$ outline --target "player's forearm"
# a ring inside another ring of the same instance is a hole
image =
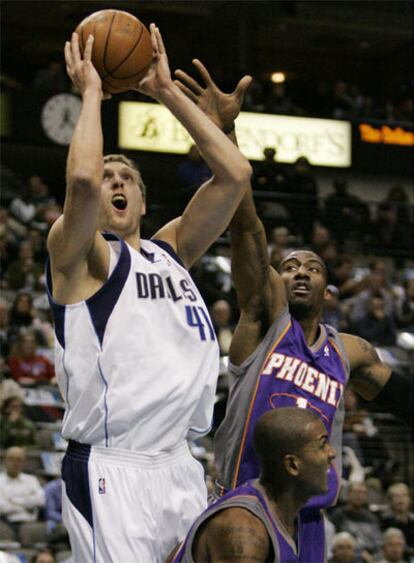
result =
[[[67,179],[69,185],[77,181],[81,180],[82,184],[89,183],[93,186],[100,187],[103,173],[103,137],[101,119],[101,106],[102,92],[95,90],[85,92],[83,96],[81,112],[74,132],[69,151],[67,166]]]
[[[230,224],[230,231],[234,239],[239,233],[242,234],[248,232],[255,232],[262,226],[257,214],[252,192],[251,184],[250,183],[242,199],[240,204],[235,213]],[[237,137],[234,122],[233,123],[225,125],[223,129],[228,138],[234,145],[238,147]]]
[[[174,85],[162,93],[160,99],[183,125],[194,140],[207,164],[217,178],[227,183],[242,184],[246,186],[251,174],[251,167],[248,161],[222,131],[192,102]]]

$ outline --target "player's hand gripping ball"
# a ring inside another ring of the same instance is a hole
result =
[[[94,39],[92,55],[92,62],[101,78],[104,92],[113,94],[127,91],[135,87],[138,82],[144,77],[151,63],[153,50],[150,33],[143,23],[133,15],[123,11],[112,9],[108,9],[93,13],[82,21],[75,30],[79,37],[80,52],[82,56],[89,35],[93,35]]]

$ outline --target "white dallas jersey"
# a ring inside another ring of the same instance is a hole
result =
[[[208,432],[211,423],[219,361],[218,345],[206,306],[190,275],[168,244],[161,241],[142,240],[140,253],[113,235],[104,235],[111,247],[111,265],[109,277],[100,290],[90,298],[79,303],[63,306],[52,300],[50,268],[48,267],[48,290],[55,321],[55,366],[59,387],[66,404],[62,433],[63,437],[87,444],[150,452],[171,448],[192,433],[202,435]]]

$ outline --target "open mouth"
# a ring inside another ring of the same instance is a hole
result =
[[[126,197],[122,194],[117,193],[113,196],[111,200],[112,205],[116,208],[116,209],[121,211],[126,209],[128,203]]]
[[[296,295],[302,296],[306,296],[310,294],[311,290],[309,284],[302,282],[298,283],[297,283],[292,286],[292,292]]]

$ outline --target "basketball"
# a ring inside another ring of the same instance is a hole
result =
[[[106,9],[92,14],[83,20],[75,30],[79,37],[80,50],[82,55],[89,35],[94,35],[92,61],[102,80],[104,92],[112,94],[128,91],[138,83],[145,75],[151,63],[152,57],[152,46],[150,33],[143,23],[136,17],[126,12],[113,9]]]

